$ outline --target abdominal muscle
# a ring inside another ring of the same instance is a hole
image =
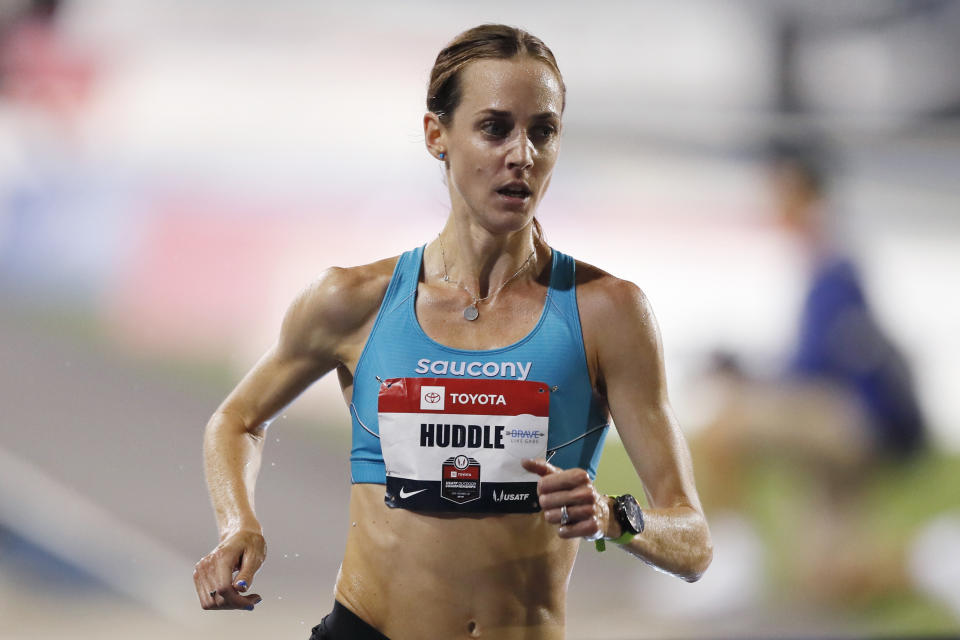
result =
[[[350,525],[345,554],[335,589],[336,599],[393,640],[440,640],[475,638],[546,640],[563,639],[566,591],[579,541],[560,539],[554,526],[547,524],[540,513],[478,516],[418,513],[403,509],[391,509],[384,504],[384,484],[354,484],[350,495]]]

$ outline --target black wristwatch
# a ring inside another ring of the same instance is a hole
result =
[[[643,532],[644,528],[644,520],[642,511],[636,499],[632,495],[627,494],[614,497],[614,503],[613,514],[617,521],[621,526],[623,533],[629,533],[635,536]]]
[[[644,531],[644,521],[643,514],[636,499],[631,495],[627,494],[619,496],[609,496],[613,501],[613,515],[622,528],[621,536],[611,541],[618,544],[627,544],[637,535]],[[595,539],[596,550],[602,552],[606,550],[605,538]]]

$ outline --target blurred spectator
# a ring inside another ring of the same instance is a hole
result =
[[[830,218],[836,214],[825,200],[827,180],[822,150],[809,145],[775,143],[773,147],[774,184],[781,221],[804,244],[811,259],[812,276],[805,300],[798,339],[787,371],[792,378],[821,380],[851,393],[862,411],[870,445],[880,454],[898,457],[915,452],[924,443],[924,426],[906,361],[882,330],[870,309],[854,263],[837,241],[838,234],[834,233]]]
[[[796,339],[783,372],[772,380],[749,375],[733,354],[714,354],[710,377],[720,391],[718,410],[694,442],[699,482],[707,509],[742,508],[749,491],[752,463],[786,465],[798,471],[814,493],[808,504],[795,504],[805,531],[793,561],[800,580],[823,597],[861,597],[903,581],[901,554],[882,554],[881,560],[856,528],[863,525],[856,516],[857,496],[870,469],[882,461],[903,459],[922,449],[925,442],[925,427],[906,360],[881,327],[870,308],[854,262],[840,242],[836,215],[827,198],[830,164],[823,147],[805,140],[773,143],[770,148],[771,176],[778,224],[800,244],[809,266],[809,280]]]

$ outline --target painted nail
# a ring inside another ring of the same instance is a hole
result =
[[[245,607],[245,610],[249,611],[253,611],[254,609],[254,605],[250,605],[250,606]]]
[[[248,586],[246,581],[244,580],[239,580],[237,584],[238,589],[242,590],[246,590]]]

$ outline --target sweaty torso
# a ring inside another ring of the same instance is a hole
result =
[[[566,590],[579,542],[561,539],[540,514],[463,515],[429,514],[385,506],[383,484],[354,484],[351,489],[349,530],[345,554],[335,589],[337,599],[393,640],[476,638],[547,640],[563,638]],[[461,313],[471,299],[447,283],[437,286],[419,283],[415,310],[422,329],[435,341],[459,349],[490,349],[514,343],[533,329],[543,308],[549,282],[549,267],[535,282],[525,281],[504,289],[492,303],[482,305],[479,319],[468,323]],[[341,355],[338,373],[347,402],[351,398],[353,373],[373,324],[372,317]],[[386,288],[395,260],[378,263],[376,276]]]
[[[555,528],[544,521],[540,514],[508,514],[484,517],[429,515],[385,506],[383,485],[359,484],[352,486],[350,506],[350,526],[345,555],[336,586],[336,598],[393,640],[479,638],[550,640],[563,637],[566,587],[577,549],[577,542],[558,538]]]

